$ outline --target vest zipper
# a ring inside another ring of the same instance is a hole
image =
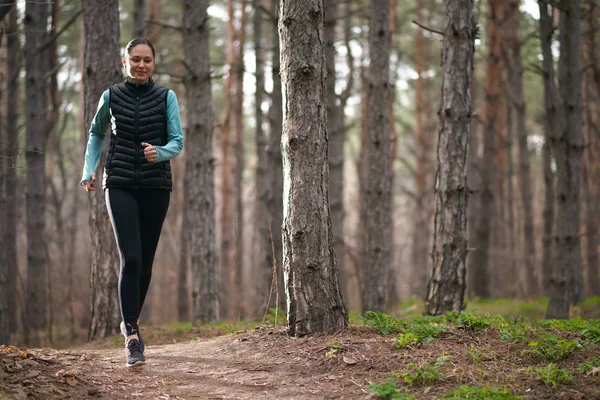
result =
[[[141,165],[139,158],[139,151],[141,144],[139,134],[139,114],[140,96],[140,92],[138,88],[136,99],[136,110],[135,114],[136,136],[136,160],[135,183],[135,188],[137,191],[139,184],[139,172]]]

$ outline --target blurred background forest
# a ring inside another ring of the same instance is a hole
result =
[[[533,0],[480,0],[475,2],[479,34],[476,40],[472,99],[474,115],[469,150],[469,257],[467,263],[467,297],[531,299],[546,296],[552,255],[553,194],[555,165],[547,144],[538,3]],[[35,251],[46,254],[46,261],[34,276],[46,276],[44,297],[46,324],[40,331],[41,344],[63,344],[86,340],[90,323],[91,277],[90,198],[79,186],[89,123],[83,116],[82,71],[85,40],[93,40],[93,33],[84,34],[80,0],[55,0],[50,3],[46,37],[50,63],[45,72],[50,83],[46,110],[47,136],[41,145],[29,143],[24,124],[30,113],[25,104],[25,52],[34,48],[25,42],[25,0],[20,0],[3,19],[0,55],[1,172],[6,286],[13,344],[26,344],[23,336],[32,279],[27,244],[33,240],[26,227],[27,152],[44,155],[45,170],[40,200],[45,204],[43,231]],[[279,143],[281,136],[281,104],[275,0],[213,0],[209,5],[210,43],[214,137],[216,237],[222,320],[262,319],[267,307],[286,309],[281,270],[281,170]],[[388,311],[410,298],[423,299],[426,294],[432,237],[437,136],[441,81],[441,55],[444,8],[443,0],[395,0],[390,11],[390,79],[393,84],[393,101],[389,111],[393,160],[393,213],[390,264],[387,279]],[[327,58],[334,61],[328,80],[333,82],[328,97],[336,99],[329,112],[330,204],[341,288],[348,310],[360,311],[365,264],[362,260],[361,173],[364,169],[363,138],[365,134],[369,28],[372,2],[365,0],[330,1],[326,30],[332,34]],[[584,154],[582,160],[580,233],[584,297],[600,296],[599,231],[600,205],[600,149],[598,111],[600,96],[600,64],[596,57],[599,17],[596,0],[581,1]],[[196,156],[185,152],[173,161],[174,189],[156,257],[152,285],[141,318],[142,325],[191,320],[191,277],[183,187],[195,184],[185,180],[185,159]],[[121,49],[134,37],[144,35],[158,50],[154,81],[177,92],[186,134],[186,77],[190,71],[183,52],[181,3],[176,1],[120,0],[119,7]],[[269,271],[274,263],[279,273],[278,286],[271,283]],[[555,43],[552,48],[558,61],[559,50]]]

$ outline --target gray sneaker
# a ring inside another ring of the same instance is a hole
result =
[[[145,344],[142,337],[141,338],[141,334],[138,328],[138,330],[137,334],[141,345],[142,350],[142,354],[145,350]],[[127,338],[125,322],[123,321],[121,321],[120,325],[120,329],[124,337]]]
[[[141,345],[140,341],[135,338],[127,341],[125,348],[126,356],[127,363],[126,361],[126,367],[131,367],[145,364],[145,359]]]

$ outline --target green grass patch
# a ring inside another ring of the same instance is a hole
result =
[[[470,386],[462,386],[458,389],[450,392],[444,395],[443,399],[452,400],[472,399],[473,400],[517,400],[522,398],[518,396],[512,395],[510,389],[506,388],[501,389],[493,388],[481,388]]]
[[[458,317],[459,322],[461,327],[467,330],[474,332],[478,332],[488,328],[492,325],[489,315],[482,317],[476,316],[469,312],[461,312]]]
[[[535,368],[534,370],[537,374],[537,378],[543,382],[555,388],[560,384],[565,385],[569,385],[573,384],[573,377],[572,373],[564,369],[558,368],[555,363],[551,363],[546,366],[542,368]]]
[[[340,353],[344,350],[344,348],[342,344],[338,341],[334,342],[332,342],[327,344],[327,348],[326,355],[325,353],[326,358],[334,358]]]
[[[369,311],[365,313],[365,319],[366,325],[376,328],[381,334],[386,335],[393,333],[401,332],[406,327],[407,323],[394,317],[384,313],[380,312]]]
[[[529,353],[553,361],[557,361],[565,358],[574,351],[583,349],[582,344],[577,340],[570,341],[560,338],[559,338],[552,334],[543,332],[536,335],[536,339],[532,340],[528,343],[529,348],[523,351],[523,353]]]
[[[396,382],[393,378],[387,378],[383,383],[379,384],[371,384],[367,385],[367,389],[377,394],[379,399],[402,400],[416,400],[415,396],[401,392],[397,389]]]
[[[448,356],[441,356],[434,361],[425,363],[420,366],[416,364],[412,363],[408,365],[410,371],[397,374],[411,387],[431,386],[432,385],[443,376],[440,369],[441,365],[448,359],[452,357]]]
[[[399,348],[404,348],[408,346],[431,341],[439,337],[441,333],[449,331],[444,325],[434,323],[428,324],[422,323],[410,324],[405,328],[403,333],[396,337],[397,344],[395,345]]]
[[[591,372],[592,370],[596,368],[600,368],[600,358],[598,357],[591,357],[591,358],[579,364],[577,368],[577,371],[582,374],[587,374]]]

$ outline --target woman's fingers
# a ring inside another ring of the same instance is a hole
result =
[[[150,144],[148,143],[145,142],[141,143],[144,148],[144,155],[146,159],[150,162],[156,162],[157,160],[157,155],[156,148]]]

